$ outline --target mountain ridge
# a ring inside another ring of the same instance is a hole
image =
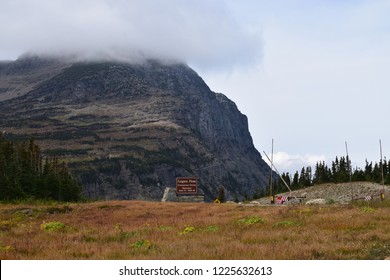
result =
[[[50,58],[25,57],[20,60],[0,63],[0,128],[15,138],[24,138],[31,134],[43,148],[46,154],[59,154],[69,165],[83,185],[85,196],[95,199],[161,199],[164,187],[173,187],[175,178],[181,176],[197,176],[200,180],[200,188],[208,200],[213,199],[222,185],[225,189],[228,197],[238,199],[265,191],[268,181],[269,168],[255,148],[249,131],[247,117],[240,112],[235,103],[222,94],[213,92],[196,72],[185,64],[167,64],[154,60],[147,60],[142,63],[132,64],[124,62],[98,61],[77,62]]]

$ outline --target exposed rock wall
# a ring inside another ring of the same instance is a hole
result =
[[[47,155],[57,155],[67,161],[73,172],[82,183],[86,197],[102,199],[147,199],[160,200],[166,187],[174,186],[176,177],[195,176],[199,179],[199,186],[207,200],[214,200],[221,186],[225,187],[227,199],[239,199],[264,190],[268,183],[269,168],[253,145],[246,116],[242,114],[234,103],[222,94],[213,92],[194,71],[184,64],[165,64],[155,61],[146,61],[142,64],[133,65],[115,62],[104,62],[72,63],[68,61],[28,58],[21,61],[1,63],[0,72],[0,129],[7,131],[10,137],[22,139],[33,135],[36,141],[44,148]],[[17,80],[23,80],[26,88],[19,96],[6,86]],[[48,73],[48,68],[56,70]]]

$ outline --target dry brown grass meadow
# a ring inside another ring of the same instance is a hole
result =
[[[168,203],[137,201],[116,201],[75,204],[0,204],[0,259],[150,259],[205,259],[210,260],[249,259],[384,259],[390,256],[390,202],[374,202],[349,205],[297,206],[257,206],[217,204]]]

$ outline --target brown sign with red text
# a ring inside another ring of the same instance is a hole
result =
[[[195,177],[183,177],[179,178],[176,178],[176,193],[180,195],[181,194],[191,195],[192,194],[197,194],[198,190],[197,185],[197,178]]]

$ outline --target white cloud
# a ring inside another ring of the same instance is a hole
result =
[[[313,169],[317,162],[327,161],[326,157],[323,155],[315,155],[311,154],[299,155],[291,155],[287,153],[283,152],[276,152],[273,157],[274,166],[276,167],[279,172],[288,172],[292,175],[296,171],[300,172],[301,168],[311,166]]]
[[[252,62],[261,55],[262,45],[261,37],[259,33],[248,28],[235,20],[224,0],[204,0],[200,1],[184,0],[134,0],[130,1],[112,0],[55,0],[51,1],[41,0],[32,1],[26,0],[2,0],[0,4],[0,56],[8,56],[12,53],[16,56],[23,52],[31,51],[43,53],[51,53],[78,52],[90,54],[115,53],[180,60],[204,68],[232,67],[237,64],[247,64]]]

